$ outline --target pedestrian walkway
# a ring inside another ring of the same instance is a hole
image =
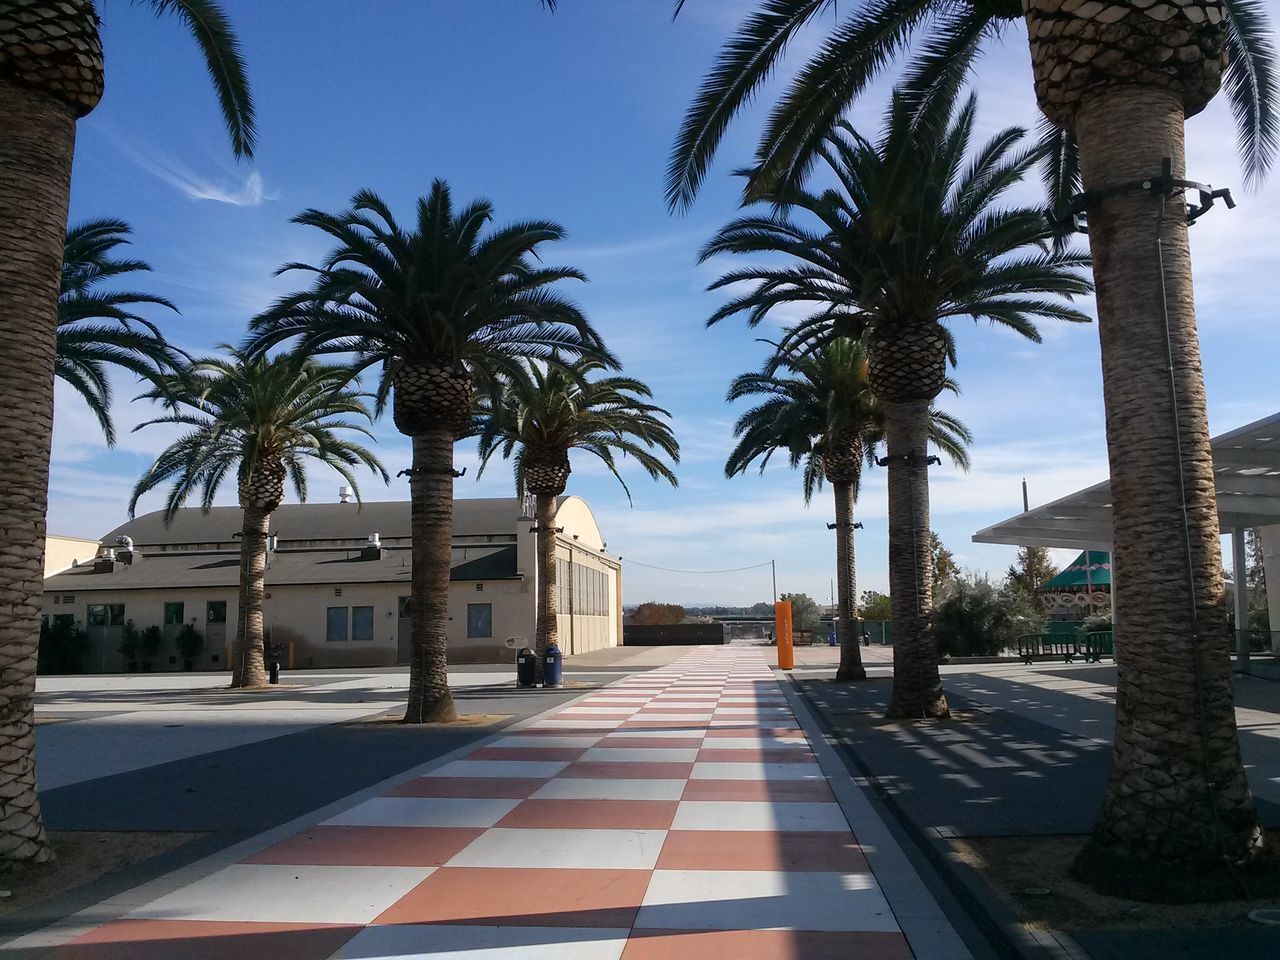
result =
[[[280,960],[452,958],[459,960],[588,960],[826,958],[908,959],[913,954],[779,685],[757,647],[699,648],[669,666],[626,679],[526,723],[446,763],[145,903],[38,956],[43,960]],[[0,958],[34,955],[0,947]]]

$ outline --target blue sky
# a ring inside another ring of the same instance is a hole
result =
[[[448,180],[458,200],[489,197],[501,221],[535,217],[560,221],[570,235],[547,259],[580,267],[592,281],[572,292],[626,365],[671,410],[684,452],[678,491],[652,484],[637,470],[626,471],[635,502],[585,457],[575,458],[570,490],[591,502],[611,551],[640,563],[684,570],[721,570],[777,559],[779,587],[827,599],[833,566],[832,509],[826,490],[806,509],[797,478],[782,464],[730,481],[722,477],[737,408],[722,402],[730,378],[761,363],[765,349],[740,322],[703,327],[721,297],[704,289],[725,264],[696,265],[698,247],[738,209],[731,169],[749,160],[763,110],[757,106],[734,123],[699,200],[686,215],[669,216],[662,200],[663,173],[673,136],[697,82],[749,4],[741,0],[695,0],[673,24],[668,1],[564,0],[553,17],[532,0],[380,0],[375,5],[336,0],[223,0],[240,33],[259,110],[260,145],[253,164],[234,163],[202,63],[180,26],[121,0],[100,0],[109,75],[104,103],[79,126],[71,218],[122,217],[136,229],[133,253],[154,265],[145,287],[175,301],[183,316],[158,318],[177,344],[200,353],[242,336],[247,319],[298,281],[271,277],[283,261],[316,259],[327,249],[315,231],[287,222],[304,207],[339,210],[359,187],[373,188],[405,214],[435,176]],[[1034,506],[1106,477],[1097,335],[1093,326],[1045,328],[1041,347],[994,329],[958,324],[960,397],[945,401],[975,432],[972,472],[933,470],[933,525],[964,567],[1001,572],[1015,548],[973,544],[972,532],[1020,510],[1020,479],[1027,477]],[[1236,191],[1236,211],[1216,210],[1193,230],[1197,296],[1213,431],[1224,431],[1276,410],[1275,358],[1280,350],[1274,225],[1280,218],[1280,183],[1244,193],[1229,114],[1221,99],[1188,125],[1189,175]],[[136,385],[121,377],[115,411],[122,440],[108,452],[90,414],[59,384],[49,514],[51,532],[95,538],[122,521],[133,481],[172,436],[159,427],[129,434],[152,410],[130,400]],[[1025,39],[1012,29],[983,61],[977,81],[983,132],[1036,122]],[[769,569],[724,574],[669,573],[628,565],[624,600],[747,603],[770,598]],[[859,502],[858,588],[887,588],[884,471],[872,469]],[[498,463],[476,483],[474,446],[460,444],[456,461],[470,469],[456,487],[459,497],[509,495],[510,472]],[[408,445],[388,419],[377,426],[380,453],[392,473],[408,465]],[[873,132],[887,91],[882,86],[853,113],[854,124]],[[336,500],[337,476],[316,470],[311,479],[312,500]],[[407,497],[404,480],[385,487],[370,477],[363,490],[369,500]],[[785,66],[798,66],[830,19],[797,42]],[[140,512],[160,506],[159,494],[143,499]],[[758,100],[766,106],[788,70]],[[1038,186],[1028,183],[1021,196],[1034,203]]]

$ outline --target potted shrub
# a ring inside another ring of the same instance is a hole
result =
[[[203,637],[193,624],[189,623],[183,625],[176,637],[176,645],[184,660],[184,669],[190,671],[194,669],[194,660],[203,651],[204,643]]]
[[[149,673],[152,669],[152,663],[159,653],[163,644],[163,634],[161,628],[156,625],[150,625],[143,630],[141,634],[138,652],[142,662],[142,670]]]
[[[118,651],[126,661],[126,671],[132,673],[138,671],[138,659],[141,646],[142,635],[132,620],[128,620],[122,627]]]

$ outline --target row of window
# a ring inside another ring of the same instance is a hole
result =
[[[370,606],[357,606],[353,607],[327,607],[326,642],[371,642],[374,638],[374,608]]]
[[[557,559],[557,613],[572,613],[580,615],[605,616],[610,615],[612,597],[607,572],[592,567],[571,563],[566,559]]]
[[[467,608],[467,637],[478,639],[489,638],[493,637],[492,612],[492,603],[468,603]],[[399,619],[405,620],[411,618],[410,596],[400,596],[398,606]]]
[[[87,625],[91,627],[109,627],[122,626],[126,623],[125,604],[90,604],[87,608]],[[165,602],[164,606],[163,621],[166,626],[173,626],[185,623],[185,604],[181,602]],[[207,601],[206,606],[206,622],[213,624],[222,624],[226,622],[227,612],[227,601]]]

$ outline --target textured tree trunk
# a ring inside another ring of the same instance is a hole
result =
[[[0,80],[0,860],[42,862],[51,858],[36,794],[33,704],[41,602],[49,462],[52,432],[56,311],[75,133],[75,117],[72,108],[34,91]]]
[[[558,644],[558,621],[557,606],[558,596],[555,522],[556,494],[536,494],[536,510],[538,568],[537,573],[538,607],[535,637],[535,652],[537,656],[537,681],[542,681],[542,656],[549,645]]]
[[[840,661],[836,676],[836,681],[866,680],[867,674],[862,661],[855,615],[856,593],[855,540],[853,522],[855,501],[853,484],[846,481],[835,481],[832,485],[834,490],[837,554],[836,584],[837,592],[836,630],[840,649]]]
[[[271,512],[249,505],[244,507],[240,567],[240,598],[241,608],[238,612],[234,663],[231,687],[265,687],[267,680],[264,658],[264,587],[267,557],[267,542]]]
[[[890,595],[894,630],[893,638],[894,668],[892,694],[887,716],[891,718],[947,717],[950,713],[941,686],[936,649],[932,634],[932,577],[927,450],[930,402],[926,400],[884,402],[887,455]]]
[[[449,687],[447,669],[448,596],[450,584],[453,500],[453,431],[446,426],[417,433],[412,437],[411,514],[412,529],[411,640],[409,693],[404,722],[409,723],[448,722],[457,719],[457,714]]]
[[[1242,871],[1263,855],[1261,836],[1239,751],[1229,661],[1224,649],[1226,613],[1213,473],[1183,199],[1132,190],[1097,201],[1089,210],[1089,237],[1096,282],[1113,506],[1117,688],[1116,731],[1109,787],[1095,831],[1075,868],[1100,889],[1135,897],[1195,899],[1239,892],[1228,865]],[[1151,89],[1120,88],[1087,98],[1075,115],[1085,190],[1096,190],[1160,174],[1162,159],[1172,158],[1174,178],[1184,177],[1183,106],[1177,94]]]

